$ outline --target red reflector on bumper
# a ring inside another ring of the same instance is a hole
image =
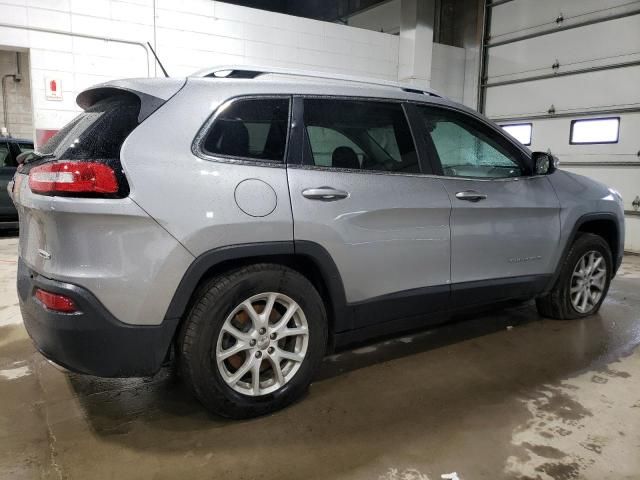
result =
[[[71,299],[63,295],[51,293],[41,289],[36,289],[35,296],[47,309],[64,313],[72,313],[77,311],[75,304]]]

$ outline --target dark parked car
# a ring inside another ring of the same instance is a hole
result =
[[[7,191],[7,185],[12,179],[16,171],[18,155],[24,152],[28,152],[33,151],[34,147],[33,142],[29,140],[0,136],[0,229],[9,229],[18,228],[18,213]]]

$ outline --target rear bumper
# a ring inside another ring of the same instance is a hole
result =
[[[158,371],[166,357],[178,320],[165,320],[159,325],[146,326],[125,324],[114,318],[92,293],[82,287],[45,278],[28,268],[20,258],[17,281],[20,305],[25,326],[37,349],[47,358],[71,371],[105,377],[126,377],[151,375]],[[58,313],[44,308],[33,294],[36,287],[68,296],[75,302],[80,312],[72,314]]]

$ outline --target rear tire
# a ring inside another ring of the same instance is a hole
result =
[[[221,416],[238,419],[263,415],[285,407],[303,395],[326,351],[327,339],[327,321],[324,305],[316,289],[306,277],[291,269],[277,264],[257,264],[236,269],[211,279],[197,292],[195,301],[182,327],[178,341],[179,367],[186,384],[205,407]]]
[[[613,269],[612,254],[609,246],[603,238],[597,235],[582,232],[573,243],[563,263],[560,274],[552,290],[546,295],[535,299],[538,312],[542,316],[554,319],[576,319],[592,315],[598,312],[608,292]]]

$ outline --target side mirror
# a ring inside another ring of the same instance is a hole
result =
[[[547,175],[553,173],[557,169],[558,161],[557,157],[553,156],[550,152],[535,152],[532,154],[532,158],[534,165],[534,175]]]

